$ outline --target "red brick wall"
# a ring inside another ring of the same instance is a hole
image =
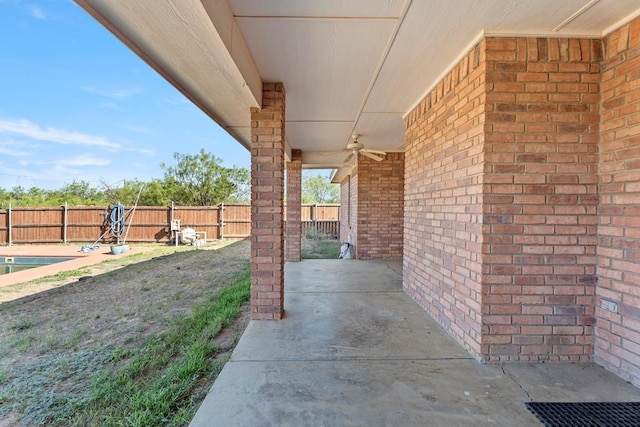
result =
[[[602,73],[602,110],[600,156],[600,198],[598,236],[598,281],[596,302],[595,361],[640,387],[640,17],[604,38],[605,56]],[[602,301],[617,303],[618,313],[602,309]]]
[[[387,153],[384,160],[379,162],[362,156],[358,159],[357,175],[358,211],[356,258],[361,259],[398,259],[402,257],[403,221],[404,201],[404,153]]]
[[[340,206],[339,210],[340,232],[340,237],[339,235],[340,242],[346,242],[347,240],[350,229],[349,228],[350,206],[349,207],[350,199],[350,176],[347,176],[340,184]]]
[[[601,40],[526,38],[487,38],[486,43],[486,61],[487,81],[485,139],[483,282],[485,293],[483,300],[483,324],[485,335],[482,352],[489,361],[589,360],[592,354],[594,313],[593,302],[595,283],[597,204],[597,149],[599,125],[599,64],[602,57]]]
[[[281,319],[284,314],[284,155],[285,129],[285,97],[284,88],[281,83],[263,83],[263,109],[251,108],[251,218],[252,224],[251,239],[251,319]]]
[[[287,178],[286,182],[287,188],[287,199],[286,214],[287,218],[286,225],[286,261],[295,262],[301,261],[302,237],[301,209],[302,191],[302,150],[292,150],[291,160],[287,166]]]
[[[404,247],[403,260],[404,269],[403,284],[405,291],[423,307],[474,355],[481,355],[481,305],[482,173],[484,105],[484,41],[469,53],[406,118]]]
[[[355,247],[357,240],[358,197],[358,176],[354,167],[351,174],[344,179],[341,183],[340,232],[340,242],[349,242]],[[352,252],[355,257],[355,251],[352,251]]]
[[[601,42],[597,40],[518,38],[488,38],[479,43],[406,118],[406,151],[404,288],[476,356],[486,361],[590,360],[593,350],[593,338],[596,250],[598,154]]]

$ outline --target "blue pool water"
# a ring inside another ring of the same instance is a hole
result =
[[[7,274],[32,268],[43,266],[74,259],[74,257],[18,257],[0,256],[0,274]]]

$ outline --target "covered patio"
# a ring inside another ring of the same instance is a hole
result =
[[[463,426],[539,426],[540,422],[525,408],[525,402],[591,402],[640,401],[640,390],[593,364],[529,364],[481,365],[402,291],[402,266],[398,261],[305,260],[299,263],[287,263],[285,271],[287,316],[280,322],[251,322],[190,426]]]
[[[155,0],[123,1],[75,0],[251,152],[252,196],[252,324],[220,382],[236,383],[250,396],[271,393],[274,410],[295,413],[277,405],[290,393],[332,400],[328,391],[301,386],[312,379],[309,366],[317,366],[327,388],[342,387],[336,411],[344,409],[351,389],[363,394],[352,405],[373,417],[382,415],[376,388],[399,392],[398,408],[408,408],[416,395],[408,389],[427,390],[422,403],[436,413],[453,411],[461,417],[472,396],[479,396],[480,381],[457,400],[459,391],[429,403],[430,390],[443,386],[426,373],[438,364],[474,371],[484,387],[516,393],[511,408],[524,420],[522,388],[542,384],[541,395],[550,395],[557,375],[567,369],[570,387],[559,386],[557,399],[597,399],[591,386],[604,374],[591,362],[640,387],[640,7],[637,0],[413,0],[349,1]],[[300,207],[301,177],[303,168],[333,168],[333,181],[341,186],[341,241],[352,243],[355,263],[334,263],[333,280],[317,280],[312,264],[300,261]],[[375,269],[385,280],[372,276],[364,289],[360,277]],[[239,367],[253,370],[253,377],[231,375]],[[478,413],[497,417],[504,412],[496,406]],[[425,369],[409,377],[406,361]],[[312,416],[314,404],[310,403],[299,416]],[[398,321],[401,312],[416,314],[409,320]],[[511,362],[532,362],[546,365],[504,365]],[[456,375],[442,376],[455,387]],[[458,344],[444,338],[436,323]],[[433,336],[442,339],[433,354]],[[576,395],[562,395],[573,386]],[[551,368],[546,362],[565,363]]]

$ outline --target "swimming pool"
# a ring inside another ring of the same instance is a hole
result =
[[[40,257],[4,256],[0,256],[0,275],[4,274],[8,274],[29,269],[71,260],[76,258],[74,257]]]

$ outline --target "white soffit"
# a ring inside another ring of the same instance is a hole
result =
[[[288,140],[294,141],[294,147],[298,149],[314,151],[333,151],[343,149],[345,144],[345,135],[348,135],[353,125],[353,121],[337,122],[286,122],[286,132]]]
[[[462,54],[469,50],[471,44],[483,31],[526,34],[551,34],[553,29],[587,4],[591,0],[541,0],[531,1],[497,0],[450,0],[446,1],[413,1],[381,71],[380,75],[364,108],[364,112],[393,111],[408,112],[442,76]]]
[[[353,133],[360,133],[365,147],[390,151],[401,149],[404,136],[402,117],[427,94],[483,34],[508,35],[600,37],[640,13],[640,0],[267,0],[139,0],[133,1],[75,0],[202,109],[246,146],[250,146],[249,107],[261,105],[261,81],[284,82],[287,99],[287,141],[292,147],[314,152],[327,151],[325,156],[314,154],[308,158],[327,163],[320,157],[339,162],[341,157],[331,154],[344,147]]]
[[[568,22],[559,30],[564,33],[575,33],[586,32],[589,34],[595,34],[603,36],[614,30],[630,18],[640,15],[640,0],[614,0],[602,1],[593,2],[588,9],[574,17],[570,22]],[[632,11],[635,10],[630,16],[629,11]]]
[[[272,18],[268,17],[252,18],[241,17],[237,20],[264,81],[284,82],[287,96],[286,121],[329,121],[352,120],[356,118],[374,72],[395,25],[395,21],[383,19],[332,19]]]
[[[360,117],[354,133],[360,135],[359,142],[363,143],[365,148],[392,151],[404,151],[404,121],[399,113],[363,113]]]
[[[330,169],[336,167],[345,167],[352,168],[354,159],[350,159],[351,164],[346,164],[345,161],[351,154],[349,150],[343,149],[344,150],[330,151],[302,151],[303,168],[308,169]]]
[[[374,17],[378,18],[387,17],[397,18],[401,12],[405,0],[315,0],[271,0],[267,1],[245,0],[228,0],[236,16],[263,16],[267,17],[282,16],[292,17],[296,16],[317,17],[350,17],[357,18]]]

